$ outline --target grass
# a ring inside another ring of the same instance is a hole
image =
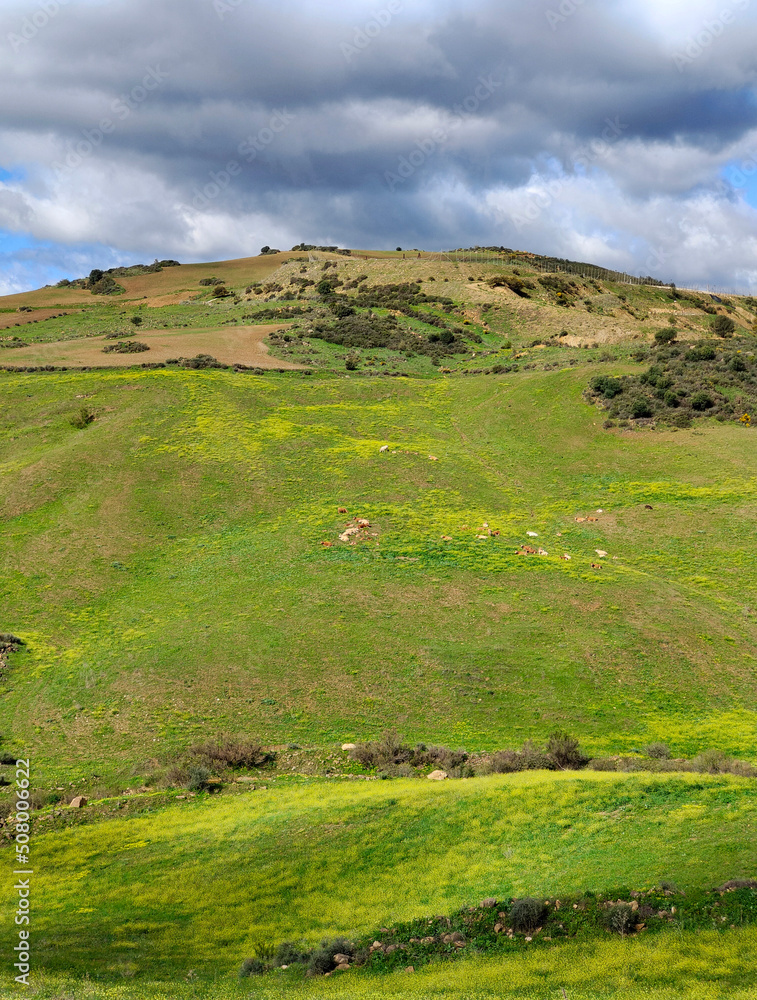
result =
[[[29,641],[0,688],[0,729],[15,746],[34,747],[39,783],[128,770],[155,752],[182,745],[211,730],[245,733],[272,743],[301,742],[325,746],[377,734],[393,723],[410,737],[489,750],[568,726],[593,753],[620,751],[660,738],[684,756],[714,745],[737,755],[753,755],[757,566],[754,512],[757,468],[749,430],[715,423],[698,432],[608,435],[580,397],[589,372],[577,369],[464,380],[397,381],[172,371],[4,375],[0,436],[4,545],[0,571],[4,627]],[[378,544],[341,545],[340,505],[376,524]],[[538,532],[548,558],[515,556],[529,529]],[[67,421],[84,402],[98,417],[88,429],[76,432]],[[484,521],[502,531],[498,538],[477,539]],[[596,548],[609,552],[601,572],[591,570]],[[575,523],[598,508],[598,522]]]
[[[454,322],[480,338],[441,375],[428,360],[367,349],[348,378],[342,348],[303,337],[269,339],[270,357],[307,365],[314,375],[130,369],[34,374],[0,372],[0,628],[27,641],[0,676],[1,749],[31,757],[34,793],[118,791],[141,784],[188,746],[225,733],[279,746],[297,744],[315,769],[332,768],[339,747],[396,728],[409,740],[492,751],[568,728],[591,755],[624,753],[661,739],[677,757],[712,748],[756,760],[757,463],[751,429],[705,420],[688,431],[606,431],[582,394],[594,374],[638,374],[638,351],[674,313],[681,340],[699,339],[712,318],[656,288],[584,287],[574,309],[559,307],[541,284],[528,300],[486,284],[494,265],[373,253],[338,265],[343,281],[365,271],[373,284],[421,279],[456,301]],[[275,938],[369,933],[380,924],[454,909],[492,894],[577,892],[623,884],[642,889],[664,877],[695,889],[754,873],[754,782],[701,775],[528,774],[443,783],[368,783],[298,777],[298,757],[282,755],[297,771],[268,779],[270,790],[164,804],[173,793],[104,801],[57,829],[35,831],[36,996],[183,997],[218,995],[546,997],[747,997],[757,976],[753,933],[676,930],[631,941],[578,941],[516,957],[478,958],[375,979],[367,974],[303,985],[293,977],[236,984],[236,969],[260,935]],[[244,293],[249,283],[322,277],[322,260],[291,261],[292,255],[183,267],[124,281],[126,294],[104,301],[83,292],[51,289],[0,300],[0,310],[32,305],[40,321],[3,330],[43,351],[54,341],[169,331],[171,336],[271,322],[269,294]],[[238,296],[209,305],[199,279],[221,277]],[[369,518],[372,530],[353,544],[338,541],[349,520]],[[83,407],[96,418],[85,428],[70,425]],[[530,540],[548,556],[516,555]],[[736,302],[735,317],[744,328],[754,319]],[[5,349],[0,364],[15,365],[19,350]]]
[[[754,875],[757,786],[747,780],[728,777],[532,773],[435,784],[420,781],[305,783],[296,778],[273,789],[229,797],[202,797],[164,809],[49,833],[36,832],[33,841],[35,880],[35,969],[53,973],[73,972],[107,980],[126,974],[178,982],[191,969],[206,980],[231,978],[257,942],[302,938],[314,944],[323,936],[354,936],[429,913],[446,913],[489,896],[558,895],[606,889],[610,871],[613,884],[646,889],[667,878],[684,890]],[[1,939],[8,946],[13,924],[5,919]],[[546,962],[551,954],[546,942],[538,946]],[[3,875],[9,900],[13,875]]]

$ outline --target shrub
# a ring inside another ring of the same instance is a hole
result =
[[[617,771],[617,761],[613,758],[597,758],[589,760],[588,764],[589,770],[604,772],[612,772]]]
[[[672,326],[667,328],[656,331],[655,335],[655,340],[657,343],[662,345],[671,343],[676,340],[677,332]]]
[[[95,419],[95,413],[86,407],[81,407],[77,412],[68,419],[71,426],[77,429],[84,429],[92,423]]]
[[[693,409],[700,412],[704,411],[713,407],[715,404],[710,394],[705,391],[698,391],[692,396],[690,401]]]
[[[256,957],[252,957],[245,960],[242,965],[239,972],[239,978],[246,978],[263,974],[268,971],[268,965],[261,959]]]
[[[359,363],[359,355],[353,352],[347,355],[345,361],[345,365],[346,369],[350,371],[354,371],[358,369]]]
[[[207,768],[200,765],[195,765],[189,768],[186,780],[186,787],[191,790],[196,791],[205,790],[208,786],[208,781],[210,777],[210,772]]]
[[[606,398],[611,399],[623,392],[623,383],[619,380],[603,374],[592,379],[590,383],[590,388],[597,394],[603,395]]]
[[[520,932],[533,931],[542,924],[547,914],[547,908],[543,900],[530,897],[517,899],[512,902],[509,914],[510,922],[513,930]]]
[[[354,947],[353,943],[342,938],[337,938],[332,940],[324,939],[321,943],[311,954],[309,958],[307,970],[310,975],[324,975],[335,968],[334,957],[337,953],[352,956]]]
[[[725,339],[733,336],[736,326],[734,322],[729,316],[719,315],[712,321],[712,330],[715,335]]]
[[[637,397],[631,404],[631,416],[635,419],[640,419],[652,417],[652,410],[648,401],[642,397]]]
[[[665,418],[671,425],[681,429],[686,429],[691,427],[692,423],[692,418],[689,412],[682,411]]]
[[[662,760],[663,759],[668,759],[672,756],[669,747],[665,744],[661,742],[653,742],[644,748],[643,753],[649,758]]]
[[[546,746],[546,751],[561,769],[580,769],[587,763],[587,758],[580,752],[578,740],[563,731],[557,731],[549,736]]]
[[[274,954],[273,960],[273,964],[278,967],[285,965],[287,966],[306,962],[310,953],[305,944],[286,941],[279,944]]]
[[[216,284],[213,289],[211,296],[213,298],[221,298],[230,296],[232,293],[222,284]]]
[[[706,345],[702,345],[691,349],[685,359],[694,362],[713,360],[716,358],[716,352],[713,347]]]
[[[135,326],[140,326],[143,322],[143,318],[140,316],[132,316],[129,321]]]
[[[608,909],[606,916],[606,924],[608,929],[623,936],[633,931],[637,921],[637,914],[628,903],[621,902],[613,905]]]
[[[259,768],[273,762],[276,756],[273,752],[265,750],[262,746],[255,742],[226,738],[217,742],[213,742],[192,746],[189,750],[190,756],[206,767],[226,768],[234,770]]]
[[[112,353],[127,354],[142,353],[150,350],[149,346],[143,342],[133,341],[120,341],[114,344],[108,345],[103,348],[103,353]]]

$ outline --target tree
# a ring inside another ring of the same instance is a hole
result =
[[[732,337],[736,328],[734,321],[730,317],[723,315],[718,315],[714,320],[712,324],[713,333],[717,336],[724,338],[728,338]]]

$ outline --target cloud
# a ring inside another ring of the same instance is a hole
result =
[[[730,181],[726,166],[750,161],[757,145],[756,52],[752,43],[757,12],[746,0],[723,0],[723,4],[616,0],[431,0],[413,5],[402,0],[315,5],[299,0],[264,5],[248,0],[112,0],[106,3],[48,0],[46,6],[31,2],[4,5],[0,18],[0,41],[7,49],[0,66],[0,149],[0,226],[57,248],[71,270],[100,246],[120,259],[219,259],[304,240],[356,246],[503,244],[567,256],[576,254],[645,274],[653,252],[664,275],[718,283],[755,281],[753,188]],[[593,153],[610,120],[624,126],[599,156]],[[526,226],[515,223],[538,198],[538,216]],[[16,271],[34,280],[34,260]]]

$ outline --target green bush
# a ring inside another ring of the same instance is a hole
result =
[[[648,400],[642,397],[638,397],[631,403],[631,416],[635,419],[640,419],[652,417],[652,410]]]
[[[208,788],[208,781],[210,777],[210,771],[205,767],[201,765],[194,765],[189,768],[185,786],[192,791],[200,791]]]
[[[546,752],[561,769],[579,769],[585,766],[588,759],[581,753],[578,740],[563,731],[557,731],[549,736],[546,746]]]
[[[512,902],[509,913],[510,923],[514,931],[525,933],[532,931],[542,925],[547,913],[547,908],[543,900],[530,897],[517,899]]]
[[[324,975],[335,968],[334,958],[336,954],[352,955],[354,947],[353,943],[343,938],[337,938],[332,940],[324,939],[321,943],[310,955],[307,968],[308,973],[313,976]]]
[[[734,322],[729,316],[719,315],[712,321],[712,330],[715,335],[725,339],[733,336],[736,326]]]
[[[672,326],[667,328],[656,331],[655,335],[655,341],[659,344],[670,344],[676,340],[677,332]]]
[[[198,762],[201,766],[234,770],[260,768],[275,761],[276,753],[266,750],[258,743],[246,740],[235,740],[226,738],[217,741],[191,746],[188,752],[189,756]]]
[[[711,408],[716,404],[708,392],[704,391],[698,391],[690,398],[691,405],[694,410],[701,412]]]
[[[278,967],[285,965],[289,966],[292,965],[306,962],[310,953],[306,945],[289,941],[284,941],[278,945],[274,954],[273,964]]]
[[[659,742],[654,742],[645,747],[643,753],[648,757],[654,759],[669,759],[671,756],[671,752],[666,744]]]
[[[245,960],[242,965],[239,972],[239,978],[246,978],[263,974],[267,972],[270,967],[261,959],[256,957],[252,957]]]
[[[77,412],[68,419],[71,426],[77,429],[84,429],[92,423],[95,419],[95,413],[87,407],[81,407]]]
[[[142,353],[150,350],[149,346],[143,342],[133,341],[120,341],[114,344],[108,345],[103,348],[103,353],[112,353],[127,354]]]
[[[603,374],[592,379],[590,383],[590,387],[594,393],[601,395],[610,400],[623,392],[623,383],[617,379]]]
[[[350,371],[354,371],[358,369],[360,359],[358,354],[351,352],[346,356],[345,361],[345,368]]]
[[[608,929],[623,936],[633,931],[637,923],[637,914],[633,909],[630,904],[622,902],[610,906],[606,915],[606,925]]]
[[[701,345],[691,349],[685,359],[693,362],[708,361],[716,359],[716,352],[713,347],[706,345]]]

